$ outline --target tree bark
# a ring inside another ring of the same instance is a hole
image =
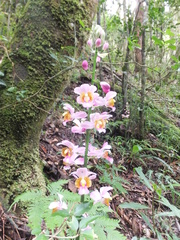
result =
[[[29,0],[25,8],[24,13],[17,25],[12,42],[9,58],[6,57],[1,65],[1,70],[5,74],[3,79],[7,86],[6,90],[0,90],[0,162],[1,166],[0,177],[0,195],[5,202],[11,202],[15,196],[25,191],[34,187],[39,187],[45,190],[45,180],[42,171],[42,165],[39,156],[39,152],[38,148],[41,129],[47,115],[47,111],[51,108],[53,103],[56,98],[63,90],[67,84],[68,72],[63,70],[69,66],[63,62],[63,55],[73,56],[72,50],[71,52],[69,46],[74,46],[75,38],[78,40],[76,46],[78,55],[81,51],[81,47],[86,39],[85,35],[79,23],[79,19],[83,21],[86,27],[90,27],[95,13],[96,0],[85,0],[81,1],[73,0],[69,1],[65,0]],[[55,61],[51,56],[52,53],[56,54],[60,52],[59,61]]]

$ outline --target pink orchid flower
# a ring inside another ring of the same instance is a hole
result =
[[[117,93],[113,91],[109,91],[104,98],[105,100],[105,106],[108,107],[109,107],[113,110],[111,111],[115,111],[116,108],[114,106],[115,100],[113,99],[117,94]]]
[[[95,43],[95,44],[97,48],[101,46],[101,40],[102,39],[98,38]]]
[[[84,70],[88,70],[88,63],[85,59],[82,63],[82,67]]]
[[[100,85],[104,93],[108,93],[110,90],[110,85],[106,82],[100,82]]]
[[[63,162],[63,164],[65,165],[64,169],[66,170],[71,168],[69,167],[75,164],[79,164],[77,162],[79,161],[75,162],[75,161],[79,154],[77,153],[78,149],[78,147],[79,146],[75,145],[69,141],[67,140],[65,140],[57,144],[57,146],[62,145],[67,146],[63,148],[62,149],[61,155],[64,157]]]
[[[112,190],[114,188],[110,187],[102,187],[101,186],[100,191],[96,190],[92,192],[91,191],[90,197],[94,200],[94,204],[98,202],[100,202],[108,206],[109,208],[110,204],[109,202],[111,199],[111,197],[108,191]]]
[[[90,122],[88,121],[84,121],[86,122],[82,123],[82,127],[84,127],[86,129],[91,129],[95,128],[99,133],[104,132],[105,134],[106,130],[106,128],[105,130],[107,119],[108,119],[113,116],[105,112],[103,113],[96,113],[90,114]]]
[[[112,164],[113,162],[113,158],[109,157],[109,155],[107,154],[111,153],[110,148],[111,150],[111,146],[107,144],[109,143],[105,142],[102,147],[103,148],[99,149],[95,147],[90,144],[89,143],[88,156],[91,157],[96,157],[97,159],[104,158]]]
[[[109,45],[108,42],[105,42],[103,46],[103,49],[104,51],[108,49]]]
[[[66,203],[62,201],[63,197],[64,196],[58,193],[59,201],[54,202],[50,203],[49,208],[50,209],[52,209],[52,213],[53,213],[59,210],[67,209],[67,204]]]
[[[92,39],[90,39],[87,41],[87,45],[90,47],[92,47],[93,44]]]
[[[66,126],[66,123],[73,120],[74,119],[80,119],[85,118],[87,117],[87,113],[86,113],[83,111],[81,111],[75,112],[75,109],[69,104],[65,103],[63,109],[67,110],[63,113],[64,120],[63,123],[64,126]]]
[[[75,93],[81,95],[77,97],[77,101],[78,103],[83,105],[83,107],[88,108],[92,107],[94,103],[94,101],[99,95],[100,94],[94,92],[98,89],[95,86],[87,84],[83,84],[79,87],[76,87],[74,90]]]
[[[76,178],[75,185],[78,189],[78,193],[81,195],[88,194],[89,192],[88,188],[91,187],[92,183],[91,180],[96,178],[96,173],[94,173],[90,171],[86,168],[81,168],[77,169],[77,171],[71,173],[71,175],[72,175]]]
[[[71,130],[73,133],[84,134],[86,133],[86,130],[83,126],[82,128],[82,124],[79,120],[75,119],[73,122],[77,125],[75,127],[74,125],[71,129]]]

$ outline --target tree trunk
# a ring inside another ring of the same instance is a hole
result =
[[[75,36],[78,41],[76,45],[77,49],[77,53],[80,53],[81,47],[86,39],[80,24],[79,20],[83,21],[86,27],[90,27],[94,16],[96,1],[88,0],[79,1],[73,0],[69,1],[65,0],[29,0],[25,8],[24,13],[17,25],[12,42],[9,57],[4,59],[0,70],[4,72],[4,81],[8,89],[0,90],[0,162],[1,166],[0,177],[0,195],[5,202],[11,202],[15,196],[25,191],[34,187],[39,187],[45,190],[45,180],[42,171],[42,165],[39,156],[39,152],[38,148],[41,129],[47,115],[47,111],[51,108],[53,103],[56,98],[63,90],[67,84],[68,72],[63,70],[68,66],[63,63],[63,55],[68,55],[72,56],[74,54],[69,50],[69,46],[74,46]],[[60,52],[59,62],[54,60],[51,56],[52,53],[56,54]],[[74,30],[76,28],[76,35]]]

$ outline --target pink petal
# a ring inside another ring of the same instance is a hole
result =
[[[80,112],[77,112],[73,114],[73,118],[75,118],[80,119],[78,118],[82,119],[80,118],[86,118],[87,117],[87,113],[83,111],[78,111]]]
[[[68,110],[72,115],[74,112],[74,108],[69,104],[65,103],[63,109]]]
[[[84,165],[84,158],[80,157],[82,158],[78,158],[75,160],[75,164],[80,165]]]
[[[81,195],[88,194],[89,192],[88,188],[86,187],[80,187],[78,193]]]
[[[105,97],[107,101],[108,100],[115,97],[117,94],[115,91],[109,91],[106,95]]]
[[[58,143],[57,142],[57,146],[62,145],[66,146],[70,148],[74,149],[75,145],[69,141],[67,140],[63,140],[62,142]]]
[[[104,93],[108,93],[110,90],[110,85],[106,82],[100,82],[101,87]]]
[[[90,193],[90,198],[94,200],[95,202],[93,203],[97,203],[97,202],[101,201],[101,195],[99,191],[97,190],[94,191]]]
[[[101,187],[100,189],[100,193],[102,197],[107,198],[103,196],[106,196],[107,192],[111,190],[113,190],[113,188],[111,187]],[[109,194],[109,193],[108,192],[108,194]]]
[[[81,124],[82,128],[89,129],[93,129],[94,128],[94,124],[92,122],[86,121]]]

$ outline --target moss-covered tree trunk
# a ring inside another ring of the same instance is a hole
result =
[[[45,181],[42,172],[42,168],[39,156],[39,138],[42,126],[47,114],[57,96],[62,92],[67,83],[67,72],[57,74],[68,66],[63,59],[63,55],[73,56],[73,52],[71,46],[75,46],[75,41],[78,55],[85,39],[85,34],[81,28],[79,20],[83,21],[86,27],[90,27],[95,11],[96,1],[88,0],[78,1],[80,0],[30,0],[27,4],[24,12],[17,25],[12,42],[9,56],[10,60],[6,57],[0,67],[2,72],[5,74],[3,79],[6,84],[6,89],[0,91],[0,164],[1,168],[0,173],[0,197],[8,202],[11,201],[16,195],[34,187],[45,187]],[[52,57],[52,53],[60,52],[60,61],[58,64]]]

